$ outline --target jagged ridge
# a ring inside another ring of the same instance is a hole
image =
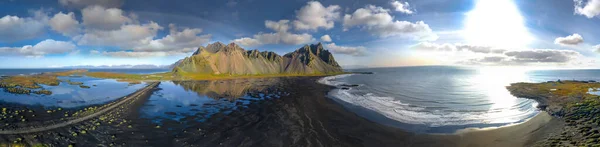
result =
[[[304,46],[296,51],[281,56],[273,52],[267,51],[260,52],[257,50],[245,50],[233,42],[227,45],[217,42],[203,47],[199,47],[197,51],[191,56],[176,62],[173,67],[173,71],[177,73],[212,74],[219,75],[223,74],[232,75],[247,75],[270,74],[329,74],[342,72],[342,69],[329,51],[324,49],[321,43]]]

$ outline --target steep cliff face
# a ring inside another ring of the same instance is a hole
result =
[[[342,68],[338,64],[330,52],[324,49],[321,43],[314,45],[307,45],[295,51],[282,56],[275,53],[266,51],[260,52],[257,50],[246,50],[233,43],[227,45],[217,42],[203,47],[201,47],[191,56],[181,60],[174,64],[173,71],[181,73],[227,75],[247,75],[270,74],[325,74],[342,72]]]

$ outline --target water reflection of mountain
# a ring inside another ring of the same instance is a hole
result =
[[[225,80],[203,81],[173,81],[174,84],[181,86],[187,91],[192,91],[196,92],[201,95],[206,95],[212,98],[218,99],[221,98],[226,98],[232,100],[243,96],[247,94],[252,94],[258,92],[264,93],[268,93],[272,88],[276,88],[280,80],[279,78],[263,78],[261,79],[235,79]]]

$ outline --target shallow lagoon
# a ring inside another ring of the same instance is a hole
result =
[[[13,103],[27,105],[38,105],[49,108],[54,107],[73,108],[106,103],[127,95],[145,86],[145,83],[132,85],[126,82],[121,82],[111,79],[101,79],[88,77],[82,76],[84,77],[59,77],[61,83],[57,86],[53,86],[41,85],[45,89],[54,92],[50,95],[26,94],[15,94],[9,93],[4,90],[0,90],[0,100],[9,103]],[[82,88],[78,85],[70,85],[67,80],[74,82],[83,82],[83,85],[89,86],[91,88]]]
[[[271,78],[267,79],[240,79],[209,81],[164,81],[159,86],[159,90],[155,91],[141,109],[141,118],[151,119],[155,123],[159,124],[166,120],[179,121],[186,118],[193,117],[193,121],[198,122],[203,122],[215,114],[220,113],[227,114],[234,110],[240,109],[253,102],[268,99],[278,98],[285,93],[277,90],[278,78]]]

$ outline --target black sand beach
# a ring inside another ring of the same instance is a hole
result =
[[[191,130],[178,141],[177,145],[190,146],[215,146],[219,145],[228,146],[531,146],[537,141],[544,138],[546,134],[553,132],[563,124],[558,120],[545,113],[539,115],[524,123],[495,129],[479,130],[468,130],[455,134],[438,135],[409,133],[399,129],[372,122],[344,109],[344,107],[326,96],[332,87],[315,82],[319,78],[287,78],[283,81],[284,89],[290,92],[290,96],[286,96],[276,100],[263,102],[241,111],[237,111],[227,116],[216,117],[206,124],[202,124],[199,128],[204,128],[199,134]]]
[[[160,125],[153,124],[147,119],[139,117],[139,108],[144,105],[146,99],[142,98],[115,109],[95,119],[43,132],[11,135],[0,135],[0,141],[4,144],[41,145],[65,146],[69,145],[82,146],[232,146],[446,146],[532,146],[536,142],[543,139],[547,134],[553,133],[563,125],[562,121],[543,113],[523,123],[496,129],[476,130],[465,130],[455,134],[417,134],[404,131],[400,129],[379,124],[365,119],[352,112],[348,111],[340,104],[326,95],[333,87],[317,83],[318,77],[283,77],[276,86],[260,92],[264,93],[284,91],[290,94],[277,99],[265,100],[250,104],[247,108],[243,108],[227,114],[220,113],[213,116],[208,120],[202,123],[190,123],[186,121],[197,116],[188,116],[182,121],[167,121]],[[149,97],[150,93],[141,97]]]

